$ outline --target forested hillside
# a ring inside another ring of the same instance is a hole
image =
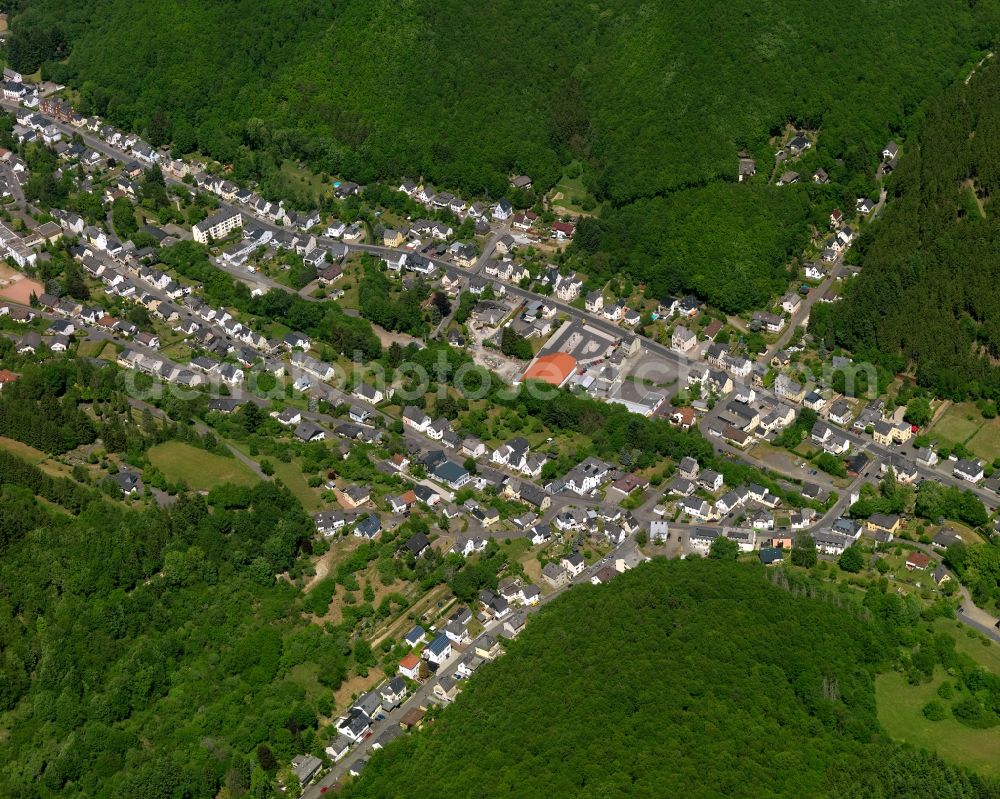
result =
[[[718,797],[803,796],[868,797],[995,797],[997,789],[926,754],[900,748],[886,740],[875,718],[873,672],[893,659],[905,626],[916,621],[917,610],[901,598],[873,590],[865,600],[867,622],[845,600],[807,599],[770,584],[761,569],[718,561],[659,561],[621,576],[608,586],[578,588],[539,614],[502,660],[485,667],[431,729],[406,737],[373,758],[360,781],[344,793],[349,797],[432,796]],[[934,642],[921,641],[921,651],[933,652]]]
[[[80,90],[80,110],[143,133],[155,145],[173,142],[177,153],[197,152],[233,165],[235,180],[258,179],[265,192],[274,194],[280,165],[289,160],[305,162],[317,172],[363,182],[419,177],[471,194],[504,195],[509,174],[526,173],[535,179],[536,191],[551,188],[572,159],[584,163],[583,180],[611,227],[598,241],[606,257],[660,288],[695,290],[729,310],[746,310],[781,281],[774,267],[805,229],[803,215],[786,200],[757,196],[748,216],[737,198],[677,195],[667,206],[615,219],[616,210],[636,201],[735,178],[737,152],[744,150],[757,157],[764,184],[774,163],[772,138],[790,123],[821,131],[813,158],[847,194],[863,195],[883,143],[901,132],[920,103],[955,78],[963,64],[993,41],[998,19],[997,0],[925,0],[889,5],[858,0],[822,8],[783,0],[764,5],[750,0],[716,0],[695,4],[617,0],[600,6],[583,2],[424,0],[408,3],[361,0],[257,0],[133,2],[129,0],[16,0],[7,59],[19,69],[63,81]],[[677,214],[722,200],[713,211],[711,254],[687,253],[691,228],[672,229]],[[745,233],[776,224],[787,233],[744,244]],[[706,271],[738,284],[757,259],[744,291],[706,279]],[[656,246],[630,247],[631,238],[656,239]]]
[[[918,382],[949,398],[1000,398],[1000,229],[1000,147],[1000,68],[991,62],[967,83],[956,85],[931,105],[916,145],[909,150],[893,179],[888,210],[860,244],[861,275],[850,283],[841,302],[814,307],[810,329],[829,345],[845,346],[860,356],[897,371],[914,360]]]

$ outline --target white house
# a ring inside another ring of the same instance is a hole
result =
[[[195,241],[202,244],[207,244],[211,240],[218,240],[224,238],[231,232],[243,226],[243,218],[239,211],[231,209],[221,211],[193,226],[192,233]]]
[[[977,483],[983,479],[984,475],[984,471],[983,467],[978,460],[964,459],[956,462],[953,468],[953,475],[969,482]]]
[[[492,216],[495,221],[505,221],[513,215],[513,208],[510,202],[506,199],[502,199],[492,208]]]
[[[441,633],[424,648],[423,653],[426,660],[435,665],[439,666],[446,662],[452,655],[452,642],[445,634]]]
[[[694,348],[697,344],[697,337],[694,333],[683,326],[678,325],[674,330],[671,339],[671,345],[672,349],[682,352],[688,352]]]

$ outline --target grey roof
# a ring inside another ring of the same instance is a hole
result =
[[[435,476],[444,481],[450,483],[455,483],[468,473],[463,467],[449,460],[445,460],[436,467],[434,471]]]

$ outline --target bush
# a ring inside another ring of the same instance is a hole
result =
[[[932,700],[922,708],[922,713],[928,720],[935,721],[940,721],[945,719],[948,715],[947,710],[943,704],[936,700]]]
[[[959,722],[969,727],[981,729],[995,725],[998,719],[995,715],[987,713],[975,697],[968,696],[952,706],[952,713]]]
[[[861,571],[865,562],[864,555],[858,546],[850,546],[841,555],[838,561],[840,568],[849,573],[857,573]]]

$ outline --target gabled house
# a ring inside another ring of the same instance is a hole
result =
[[[510,219],[513,214],[513,208],[510,202],[506,199],[502,199],[494,205],[492,209],[492,216],[494,220],[502,222]]]
[[[953,475],[963,480],[973,483],[978,483],[984,478],[984,470],[982,465],[978,460],[968,459],[963,459],[955,462],[953,469]]]
[[[694,333],[683,326],[679,325],[673,331],[671,339],[671,348],[680,352],[688,352],[695,348],[697,344],[697,337]]]
[[[387,398],[391,398],[393,392],[391,388],[384,390],[374,387],[362,382],[357,385],[352,393],[352,395],[373,405],[377,405]]]
[[[447,635],[440,633],[427,645],[423,651],[423,658],[436,667],[445,663],[452,656],[452,642]]]

